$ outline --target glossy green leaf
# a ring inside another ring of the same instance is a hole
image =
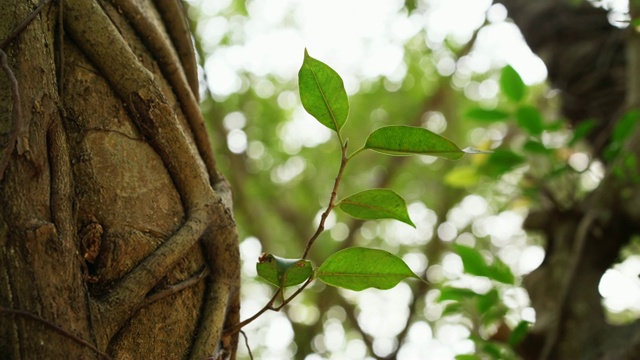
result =
[[[514,68],[508,65],[502,69],[500,81],[500,86],[501,90],[509,100],[516,103],[521,101],[524,97],[526,93],[526,86],[518,73]]]
[[[405,200],[399,195],[391,190],[385,189],[372,189],[357,193],[341,200],[338,205],[344,212],[358,219],[366,220],[385,219],[395,219],[415,227],[409,216]]]
[[[316,278],[330,285],[357,291],[363,290],[367,288],[389,289],[395,286],[402,280],[408,277],[418,278],[404,262],[404,261],[395,255],[383,250],[358,247],[351,247],[335,253],[326,260],[316,271]]]
[[[297,285],[305,281],[312,276],[313,271],[310,261],[299,259],[289,259],[283,258],[269,254],[263,254],[260,258],[256,266],[258,275],[276,287],[287,287]]]
[[[463,156],[465,152],[451,141],[426,129],[418,127],[402,126],[388,126],[377,129],[370,134],[365,144],[364,148],[391,155],[431,155],[453,160],[457,160]]]
[[[533,135],[541,135],[544,126],[542,117],[538,110],[534,107],[528,105],[524,105],[517,109],[516,114],[516,119],[519,126],[524,129],[528,132]]]
[[[465,117],[479,122],[483,122],[488,123],[505,120],[509,118],[509,114],[506,112],[497,109],[489,110],[481,108],[474,108],[469,110],[465,113]]]
[[[300,96],[302,104],[306,111],[317,119],[320,123],[337,132],[339,131],[346,121],[349,113],[349,104],[342,78],[332,68],[320,61],[311,57],[305,48],[304,60],[298,75]]]

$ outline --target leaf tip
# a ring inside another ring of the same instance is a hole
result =
[[[493,151],[483,150],[476,149],[472,147],[468,147],[461,150],[464,152],[464,153],[473,155],[474,154],[489,154],[493,153]]]

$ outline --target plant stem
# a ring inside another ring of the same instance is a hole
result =
[[[283,301],[281,304],[275,307],[273,305],[275,301],[281,293],[283,293],[282,289],[278,289],[266,305],[253,315],[249,318],[229,328],[224,331],[224,336],[228,336],[240,331],[242,328],[252,322],[260,316],[266,311],[270,310],[278,312],[279,311],[296,297],[314,280],[313,276],[308,278],[304,284],[295,291],[292,295],[285,299]]]
[[[324,230],[324,226],[328,216],[334,207],[338,189],[342,179],[343,174],[349,159],[362,150],[356,151],[351,157],[347,157],[348,139],[341,147],[341,162],[339,170],[337,174],[328,204],[326,209],[321,216],[320,222],[316,231],[308,241],[305,250],[301,259],[306,259],[312,246],[319,236]],[[224,331],[225,336],[233,334],[239,331],[245,326],[252,322],[268,310],[279,311],[302,292],[314,279],[312,275],[309,279],[290,296],[282,302],[279,306],[274,307],[273,305],[280,294],[284,294],[282,289],[278,289],[266,305],[252,316],[229,328]]]
[[[341,148],[341,162],[339,170],[335,180],[334,184],[328,204],[326,210],[322,213],[321,217],[320,222],[316,231],[311,237],[308,241],[304,252],[301,259],[306,259],[310,250],[312,246],[319,236],[324,230],[325,222],[328,216],[334,207],[338,189],[345,169],[348,162],[350,158],[347,157],[347,152],[348,142],[345,142]]]
[[[252,322],[261,315],[268,310],[273,310],[273,304],[281,292],[281,289],[278,289],[266,305],[252,316],[248,318],[237,324],[236,324],[229,328],[224,330],[223,336],[229,336],[241,330],[245,326]]]

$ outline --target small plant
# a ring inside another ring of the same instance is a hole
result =
[[[359,247],[352,247],[336,252],[315,269],[307,257],[313,245],[323,231],[328,214],[336,207],[353,217],[361,220],[394,219],[415,227],[408,213],[405,199],[390,189],[369,189],[337,200],[339,187],[346,167],[357,155],[366,150],[372,150],[383,154],[399,156],[414,155],[430,155],[452,160],[460,159],[465,153],[475,154],[482,152],[471,148],[461,149],[451,141],[424,128],[405,126],[388,126],[377,129],[370,134],[362,147],[348,154],[348,139],[344,138],[341,130],[349,115],[349,103],[342,79],[331,67],[310,56],[305,49],[303,64],[298,75],[301,102],[306,111],[325,126],[336,132],[341,151],[341,162],[326,209],[322,214],[316,232],[308,239],[303,255],[298,259],[285,259],[272,254],[262,254],[258,260],[257,267],[258,275],[277,289],[270,301],[256,314],[227,330],[227,334],[236,332],[268,310],[278,311],[316,279],[332,286],[358,291],[369,288],[390,289],[406,278],[421,279],[399,257],[384,250]],[[285,288],[300,285],[291,295],[285,298]]]

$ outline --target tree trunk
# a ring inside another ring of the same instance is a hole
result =
[[[545,234],[547,239],[547,254],[542,266],[523,279],[537,314],[536,323],[521,348],[521,355],[527,359],[640,359],[640,322],[624,326],[614,326],[606,322],[598,287],[602,275],[619,259],[620,251],[638,231],[640,220],[638,174],[640,170],[635,160],[640,154],[640,127],[636,126],[617,159],[607,160],[605,176],[598,188],[583,200],[577,201],[567,209],[552,201],[547,201],[549,207],[531,213],[525,223],[528,230],[539,231]],[[560,0],[500,0],[522,32],[528,44],[543,60],[548,68],[550,83],[561,92],[563,114],[573,125],[589,119],[597,120],[596,128],[588,138],[596,157],[601,156],[610,139],[617,121],[628,108],[637,108],[640,103],[639,78],[636,70],[640,65],[640,57],[628,55],[640,52],[638,33],[610,26],[605,10],[592,7],[589,3]]]
[[[17,83],[11,83],[9,71],[0,76],[0,286],[0,359],[63,358],[102,358],[101,352],[115,359],[173,359],[235,356],[236,335],[225,335],[222,329],[238,321],[239,257],[229,189],[223,177],[217,173],[197,101],[198,82],[191,38],[178,0],[132,1],[68,0],[45,4],[40,14],[3,48]],[[10,0],[0,10],[0,40],[4,40],[38,5]],[[17,142],[13,142],[12,130],[17,125]],[[8,166],[3,169],[1,160],[9,156]],[[16,107],[21,108],[21,115],[11,111]]]

